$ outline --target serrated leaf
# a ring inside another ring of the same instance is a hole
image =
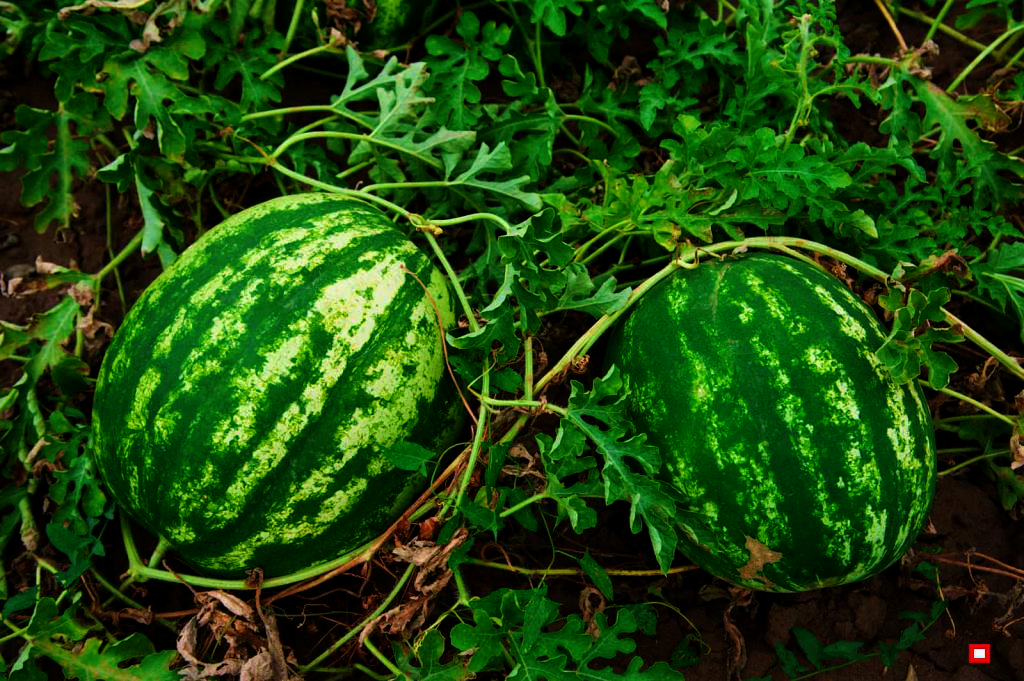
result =
[[[491,21],[482,25],[476,14],[468,10],[461,13],[456,30],[461,41],[445,35],[433,34],[427,37],[425,44],[428,54],[426,62],[430,75],[428,91],[444,94],[430,110],[429,117],[431,122],[458,130],[472,129],[483,115],[480,106],[482,94],[476,83],[485,80],[491,72],[491,63],[499,61],[505,52],[504,47],[511,38],[511,27]]]
[[[175,162],[183,162],[187,146],[186,137],[173,111],[174,104],[189,97],[166,76],[164,71],[149,68],[153,56],[149,54],[149,59],[140,56],[123,60],[111,59],[105,63],[102,72],[107,76],[99,83],[105,94],[104,103],[107,111],[115,118],[121,121],[134,101],[133,123],[137,131],[155,136],[164,155]]]
[[[567,418],[593,442],[604,459],[602,473],[606,503],[624,500],[630,504],[630,529],[637,534],[645,523],[660,567],[664,572],[670,568],[677,547],[677,536],[675,528],[676,504],[672,497],[662,490],[656,475],[661,466],[661,457],[656,448],[647,444],[644,434],[626,438],[628,419],[625,413],[622,381],[616,368],[612,368],[604,377],[595,379],[591,392],[585,392],[582,385],[573,380]]]
[[[30,338],[42,341],[42,345],[25,366],[25,371],[33,384],[49,369],[59,364],[67,354],[62,345],[74,331],[74,324],[79,312],[79,304],[70,296],[65,296],[58,304],[37,316],[30,331]]]
[[[180,679],[179,673],[168,668],[176,656],[175,650],[155,652],[152,644],[144,635],[136,632],[116,642],[107,644],[96,638],[89,638],[81,648],[71,650],[51,640],[36,643],[36,650],[59,664],[64,670],[68,678],[75,678],[81,681],[176,681]],[[139,659],[137,664],[125,664]]]
[[[457,681],[472,678],[473,674],[466,669],[464,661],[458,657],[446,663],[441,662],[445,647],[444,637],[435,629],[428,629],[418,640],[414,650],[410,651],[393,644],[398,665],[410,681]],[[417,660],[418,665],[412,663]]]
[[[81,137],[72,134],[72,123],[76,126],[79,135],[87,134],[89,126],[61,102],[55,111],[48,111],[21,105],[17,107],[15,117],[21,129],[4,132],[0,138],[9,145],[0,156],[0,170],[12,170],[20,165],[27,171],[22,177],[21,202],[27,206],[34,206],[46,199],[46,204],[35,220],[36,231],[44,231],[55,221],[60,228],[67,228],[77,211],[72,192],[75,179],[85,176],[90,168],[88,143]],[[76,100],[80,103],[93,102],[93,98],[84,95]],[[51,127],[55,131],[52,143],[48,141],[48,131]]]
[[[924,127],[938,125],[941,131],[938,142],[930,154],[940,160],[952,173],[959,163],[964,163],[968,177],[975,178],[974,196],[981,204],[989,200],[992,205],[999,206],[1024,198],[1024,161],[1000,153],[994,143],[983,139],[967,123],[973,120],[986,127],[1004,130],[1010,122],[1008,117],[989,96],[983,95],[953,99],[934,83],[905,72],[901,77],[910,83],[925,109]],[[961,146],[958,152],[954,146],[955,142]],[[1015,175],[1015,180],[1007,179]]]
[[[476,673],[484,670],[492,660],[501,658],[504,654],[505,632],[496,627],[488,613],[481,609],[472,609],[473,625],[463,622],[453,627],[450,637],[453,646],[463,653],[473,652],[467,667],[468,671]]]
[[[875,354],[898,383],[905,383],[917,378],[923,366],[929,370],[929,383],[938,390],[948,385],[948,378],[957,368],[954,360],[947,354],[933,348],[934,343],[962,342],[964,337],[946,323],[946,316],[942,306],[949,301],[950,293],[947,288],[939,288],[926,293],[913,288],[905,295],[895,289],[879,297],[879,303],[893,314],[892,328],[886,340]]]
[[[512,168],[511,155],[505,143],[501,142],[492,151],[486,143],[482,144],[469,166],[454,178],[447,180],[453,185],[463,185],[502,195],[518,201],[534,212],[539,211],[544,207],[540,197],[537,193],[523,191],[523,187],[532,180],[527,174],[516,178],[496,181],[484,179],[481,175],[495,173],[501,173]]]
[[[622,308],[628,299],[631,289],[627,287],[619,291],[615,291],[615,282],[611,277],[604,278],[599,288],[595,286],[585,266],[580,263],[572,263],[563,270],[566,277],[565,288],[554,310],[579,310],[597,317],[610,314]]]

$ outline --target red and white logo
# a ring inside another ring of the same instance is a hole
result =
[[[990,664],[990,644],[969,644],[969,657],[968,662],[972,664]]]

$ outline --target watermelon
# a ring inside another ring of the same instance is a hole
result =
[[[97,467],[120,508],[200,571],[227,577],[259,566],[267,576],[286,575],[324,562],[375,537],[395,521],[425,487],[426,477],[394,467],[389,452],[418,447],[440,452],[456,435],[459,411],[445,367],[438,313],[446,326],[454,323],[453,301],[445,279],[422,252],[375,207],[325,194],[280,197],[236,214],[201,237],[148,287],[124,319],[105,355],[97,380],[93,414],[93,449]]]
[[[391,49],[408,42],[415,37],[416,33],[423,30],[433,15],[437,4],[436,0],[377,0],[373,3],[368,3],[363,0],[349,0],[349,6],[359,11],[366,11],[369,4],[374,4],[373,19],[363,26],[358,36],[360,45],[365,49]]]
[[[703,261],[693,270],[681,270],[645,295],[612,332],[606,360],[620,369],[628,391],[627,406],[635,424],[663,454],[663,478],[680,496],[681,552],[710,573],[744,587],[766,591],[795,592],[854,582],[874,575],[904,555],[923,525],[934,495],[937,468],[934,430],[924,394],[917,383],[899,385],[874,355],[886,336],[870,309],[838,281],[809,263],[776,254],[756,254]]]

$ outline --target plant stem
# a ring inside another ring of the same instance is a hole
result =
[[[524,360],[523,385],[524,399],[527,401],[533,401],[533,382],[534,378],[533,359],[533,336],[527,335],[524,340]]]
[[[925,44],[929,41],[933,40],[935,34],[939,29],[946,15],[953,5],[956,0],[947,0],[932,22],[924,39]]]
[[[908,52],[908,47],[906,42],[898,28],[895,21],[886,4],[883,0],[875,0],[876,5],[878,6],[886,22],[897,39],[901,53]]]
[[[987,352],[1019,378],[1024,379],[1024,370],[1018,362],[975,331],[962,320],[946,310],[946,318],[953,326],[961,331],[966,339]]]
[[[1009,454],[1009,450],[1001,450],[994,452],[987,453],[969,459],[952,466],[949,468],[938,473],[939,478],[948,475],[980,461],[998,458]]]
[[[285,37],[284,44],[279,55],[279,59],[283,59],[288,52],[298,28],[302,13],[304,8],[305,0],[296,0],[287,31]]]
[[[926,387],[944,394],[971,405],[1008,424],[1012,427],[1016,425],[1016,420],[998,412],[986,405],[962,393],[948,388],[937,388],[922,379],[921,384]]]
[[[260,75],[260,80],[266,80],[276,72],[304,58],[324,52],[338,54],[343,54],[345,53],[341,50],[329,44],[311,48],[284,59]]]
[[[372,643],[369,637],[366,637],[362,642],[364,647],[365,647],[390,671],[394,674],[396,678],[408,678],[405,674]]]
[[[444,219],[430,219],[425,221],[429,224],[436,225],[440,227],[456,225],[476,220],[488,220],[496,223],[500,225],[504,231],[509,232],[514,231],[512,225],[499,216],[492,213],[486,213],[480,212],[452,218]],[[365,191],[369,187],[364,187]]]
[[[625,305],[615,312],[603,316],[583,334],[552,368],[537,382],[535,388],[538,392],[561,373],[577,357],[586,353],[603,333],[614,324],[623,313],[627,310],[643,295],[661,281],[675,272],[680,266],[679,260],[674,260],[646,280],[630,293]]]
[[[427,241],[449,279],[462,308],[471,332],[476,332],[480,329],[479,324],[476,319],[471,305],[465,292],[459,283],[458,276],[445,256],[433,234],[428,231],[423,231]]]
[[[416,566],[409,563],[392,590],[374,610],[354,627],[339,638],[320,655],[315,659],[299,669],[299,674],[304,674],[309,670],[318,666],[338,649],[361,632],[383,614],[404,588]]]
[[[468,558],[462,561],[466,564],[471,564],[498,570],[537,577],[566,576],[585,576],[584,570],[577,568],[529,568],[472,558]],[[667,575],[694,571],[699,569],[695,564],[670,568],[667,574],[658,569],[640,570],[619,570],[611,569],[605,571],[611,576],[661,578]]]
[[[94,289],[98,290],[100,284],[105,277],[126,259],[132,255],[141,244],[143,239],[143,232],[140,230],[126,246],[105,266],[97,273],[93,275],[94,283]]]
[[[441,169],[441,163],[431,158],[419,155],[397,144],[368,135],[354,133],[327,131],[319,131],[317,132],[308,132],[291,135],[275,149],[271,156],[276,159],[288,148],[297,143],[310,139],[324,138],[331,139],[345,139],[354,141],[365,142],[388,148],[408,155],[436,169]],[[371,191],[378,188],[399,188],[423,186],[423,183],[382,183],[365,187],[362,191]]]
[[[927,14],[900,6],[898,10],[900,14],[904,15],[930,25],[937,25],[939,31],[963,44],[980,51],[985,49],[985,45],[968,37],[945,24],[936,22]]]
[[[897,60],[878,56],[868,55],[855,55],[848,58],[845,62],[847,64],[866,64],[884,66],[890,68],[896,68],[901,66],[901,62]]]
[[[991,52],[1017,32],[1024,29],[1024,24],[1021,24],[1003,33],[985,48],[982,51],[968,66],[963,69],[960,73],[946,89],[947,94],[952,94],[969,75]]]

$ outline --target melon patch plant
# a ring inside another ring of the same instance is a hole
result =
[[[0,97],[21,98],[0,134],[0,167],[26,209],[3,216],[25,239],[0,243],[10,320],[0,323],[0,441],[5,479],[0,498],[2,673],[13,681],[47,677],[135,679],[224,678],[561,679],[681,679],[694,664],[707,676],[789,676],[851,664],[895,666],[937,650],[912,645],[948,621],[989,634],[957,597],[994,598],[974,581],[983,546],[951,586],[915,581],[924,553],[957,569],[964,534],[924,533],[935,478],[969,476],[1015,516],[1024,498],[1019,425],[1024,266],[1019,209],[1024,190],[1019,129],[1024,33],[1013,1],[923,3],[930,13],[884,1],[860,8],[824,0],[675,2],[522,0],[473,3],[50,1],[0,3]],[[807,664],[784,642],[763,642],[757,614],[792,607],[784,591],[829,587],[799,597],[820,607],[878,587],[903,604],[922,586],[936,604],[899,638],[834,643],[810,621],[792,629]],[[388,46],[349,32],[353,8],[382,22],[430,15]],[[39,239],[71,249],[37,261]],[[1001,553],[989,570],[1021,577]],[[52,87],[43,98],[19,73]]]

